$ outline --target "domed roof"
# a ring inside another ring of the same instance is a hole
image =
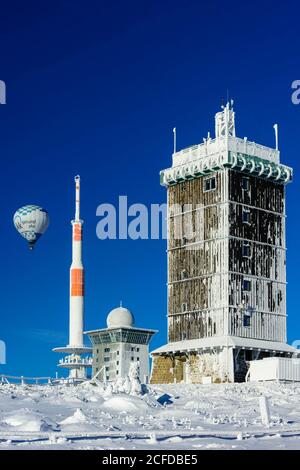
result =
[[[124,327],[130,327],[134,326],[134,317],[132,313],[126,308],[125,308],[121,306],[114,309],[108,314],[107,319],[107,328]]]

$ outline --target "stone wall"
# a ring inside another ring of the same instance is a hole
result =
[[[209,352],[184,354],[184,353],[172,355],[158,355],[153,357],[153,362],[151,379],[150,383],[156,384],[163,383],[179,383],[185,380],[189,383],[198,383],[202,384],[203,377],[211,377],[212,383],[217,383],[233,381],[231,376],[230,365],[228,362],[227,350],[217,352]]]
[[[150,383],[156,384],[163,383],[178,383],[183,381],[183,358],[180,356],[175,357],[170,355],[158,355],[153,357],[152,372],[151,376]]]
[[[173,362],[170,356],[154,356],[152,359],[152,372],[151,374],[150,383],[154,384],[165,383],[173,383],[174,379],[172,371],[172,364]]]
[[[205,352],[198,354],[190,354],[189,359],[189,383],[202,383],[204,377],[211,377],[212,382],[215,383],[230,382],[230,373],[224,360],[225,351],[222,351],[218,353],[212,352]]]

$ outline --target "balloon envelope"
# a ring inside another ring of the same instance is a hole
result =
[[[41,207],[36,205],[27,205],[20,208],[16,211],[14,215],[13,220],[15,227],[22,237],[23,237],[28,241],[30,249],[33,249],[34,245],[43,233],[47,230],[49,223],[49,216],[47,211]]]

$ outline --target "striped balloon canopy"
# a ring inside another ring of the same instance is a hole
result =
[[[49,216],[47,211],[41,207],[36,205],[27,205],[18,209],[15,213],[13,219],[14,225],[19,234],[27,240],[30,249],[32,250],[36,242],[47,229],[49,224]]]

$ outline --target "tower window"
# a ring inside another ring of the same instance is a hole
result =
[[[206,192],[211,191],[216,189],[216,178],[214,177],[209,177],[211,178],[206,178],[204,181],[204,192]]]
[[[242,251],[242,256],[245,257],[249,258],[250,256],[250,244],[248,242],[244,242],[243,244]]]
[[[140,359],[138,356],[136,360],[139,361]]]
[[[119,361],[117,361],[116,364],[119,365]]]
[[[104,362],[109,362],[110,358],[108,357],[104,357]]]
[[[134,357],[131,357],[131,361],[134,361]]]
[[[140,350],[139,346],[138,348],[137,346],[136,351],[139,352]]]
[[[183,269],[181,272],[181,279],[183,280],[188,278],[188,274],[186,269]]]
[[[246,327],[250,327],[251,325],[251,319],[250,315],[248,315],[244,314],[243,321],[243,326]]]
[[[248,224],[250,224],[250,210],[245,208],[243,208],[242,219],[243,223]]]
[[[245,191],[249,191],[250,187],[250,182],[249,178],[245,177],[243,177],[242,180],[242,189]]]
[[[105,348],[104,351],[105,353],[110,352],[110,348]]]
[[[186,245],[188,241],[186,237],[182,237],[182,245]]]
[[[117,355],[119,355],[119,349],[117,352]]]
[[[188,311],[187,310],[187,303],[182,303],[181,307],[181,311],[184,312]]]
[[[108,371],[109,371],[109,367],[106,367],[105,370]]]
[[[251,281],[246,279],[243,282],[243,290],[246,291],[251,291]]]

